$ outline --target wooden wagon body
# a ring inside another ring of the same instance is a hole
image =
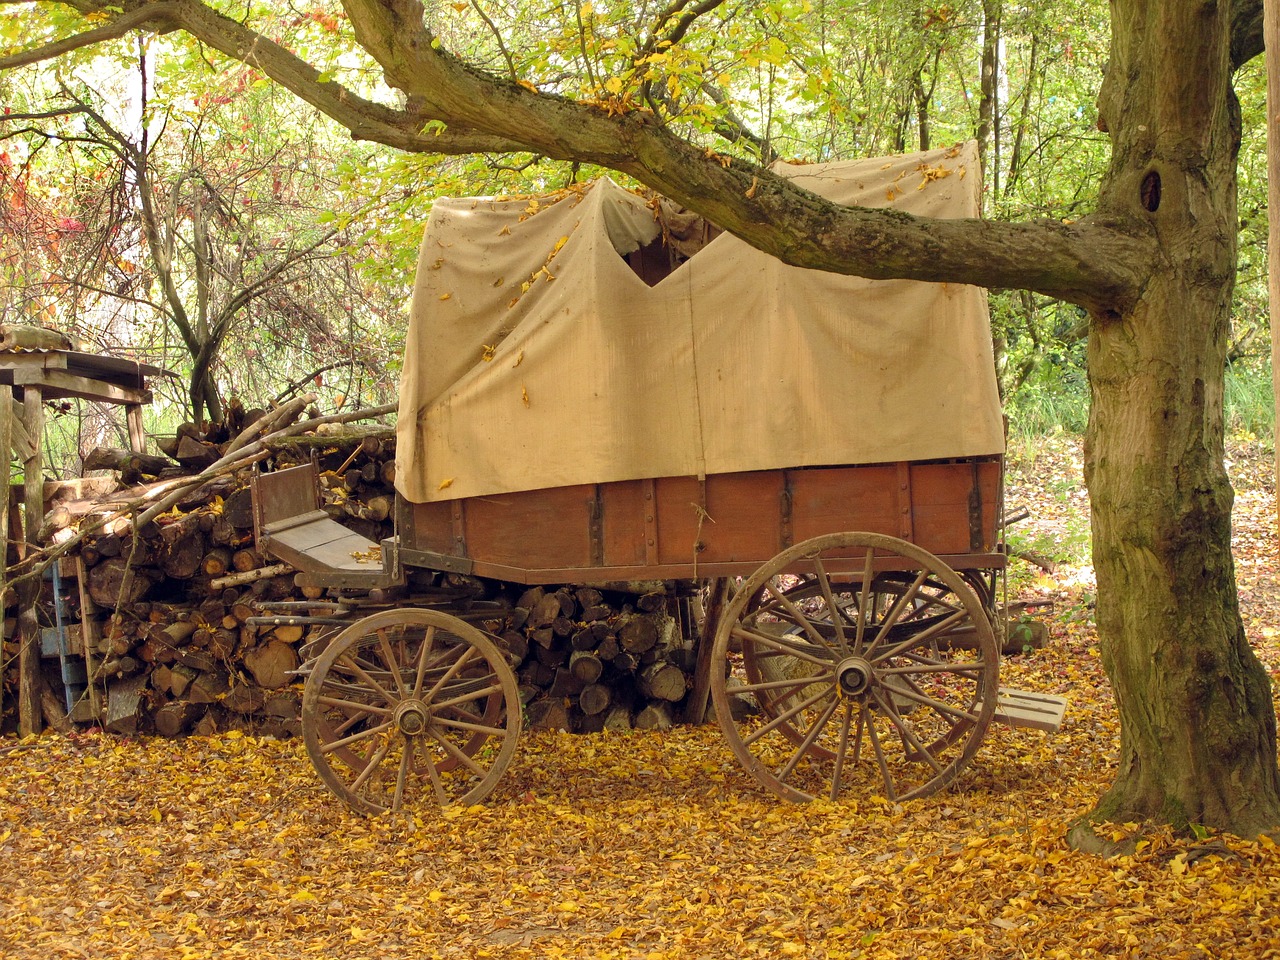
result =
[[[573,486],[422,504],[396,498],[396,536],[377,544],[334,521],[321,508],[315,468],[308,465],[254,478],[258,542],[266,551],[298,567],[301,584],[328,589],[365,590],[402,584],[408,566],[527,584],[594,584],[744,577],[793,544],[836,531],[855,530],[892,537],[917,545],[954,570],[995,572],[1006,565],[1001,538],[1002,461],[998,456],[952,460],[759,471],[697,478],[671,477]],[[890,552],[876,557],[875,570],[910,569],[912,563]]]
[[[745,576],[794,543],[834,531],[857,530],[886,534],[921,546],[955,569],[999,569],[1005,560],[998,543],[1001,476],[999,457],[936,462],[879,464],[762,471],[696,477],[668,477],[566,487],[421,504],[401,500],[398,550],[401,563],[524,583],[589,583],[637,580]]]

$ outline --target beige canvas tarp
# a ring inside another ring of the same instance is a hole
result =
[[[657,237],[662,227],[646,201],[603,178],[578,191],[539,200],[455,199],[435,202],[421,249],[404,365],[398,426],[397,487],[410,501],[423,502],[583,483],[830,464],[850,464],[990,454],[1003,450],[1003,431],[994,373],[985,290],[976,287],[903,281],[871,281],[787,266],[722,233],[655,286],[647,286],[622,258]],[[970,217],[978,213],[979,168],[973,144],[965,147],[869,161],[779,167],[779,172],[832,200],[941,217]]]

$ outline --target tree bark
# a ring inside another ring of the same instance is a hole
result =
[[[1280,119],[1280,62],[1277,52],[1280,48],[1280,0],[1269,0],[1265,3],[1264,22],[1265,46],[1274,51],[1266,60],[1267,88],[1268,227],[1268,294],[1271,305],[1280,304]],[[1271,358],[1275,418],[1273,422],[1280,423],[1280,381],[1274,377],[1274,371],[1280,368],[1280,310],[1270,309]],[[1275,507],[1280,511],[1280,450],[1275,455]]]
[[[1094,315],[1088,349],[1092,404],[1086,440],[1086,481],[1091,495],[1098,629],[1103,662],[1114,686],[1121,722],[1121,754],[1116,783],[1072,834],[1075,842],[1088,842],[1090,821],[1158,820],[1184,826],[1195,822],[1247,836],[1280,825],[1280,779],[1277,775],[1275,718],[1268,677],[1248,645],[1239,613],[1230,540],[1232,492],[1223,464],[1223,383],[1230,305],[1236,267],[1236,160],[1240,139],[1239,112],[1231,85],[1229,4],[1173,4],[1150,0],[1114,2],[1112,58],[1099,106],[1114,143],[1113,160],[1102,194],[1103,212],[1155,237],[1159,251],[1139,301],[1116,318]]]
[[[990,196],[995,199],[999,194],[999,109],[998,86],[1000,24],[1002,13],[1002,0],[983,0],[983,42],[981,54],[979,116],[977,132],[979,155],[985,184],[990,184]]]

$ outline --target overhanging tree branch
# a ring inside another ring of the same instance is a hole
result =
[[[135,29],[148,28],[158,32],[165,32],[161,22],[163,13],[158,17],[155,9],[136,8],[124,12],[98,26],[70,37],[17,53],[0,57],[0,70],[32,65],[82,49],[123,37]]]
[[[362,97],[334,80],[321,80],[321,72],[276,43],[196,0],[126,0],[117,3],[104,0],[66,0],[66,4],[83,14],[110,17],[101,25],[71,38],[0,57],[0,71],[35,64],[93,44],[121,38],[136,28],[163,34],[180,29],[227,56],[257,68],[349,130],[354,138],[377,142],[411,152],[456,154],[519,151],[517,143],[475,131],[456,129],[422,132],[431,117],[418,115],[414,110],[395,110]]]
[[[1230,52],[1232,69],[1237,70],[1247,62],[1264,51],[1263,32],[1263,0],[1236,0],[1232,7]]]
[[[419,0],[343,0],[358,42],[380,64],[388,84],[408,94],[412,109],[399,110],[361,98],[334,81],[322,81],[317,70],[277,44],[195,0],[127,0],[110,6],[103,0],[69,0],[77,10],[118,17],[159,30],[181,29],[225,54],[254,66],[361,137],[414,152],[449,153],[524,150],[556,159],[596,163],[627,173],[763,250],[793,265],[881,279],[900,278],[1028,289],[1085,306],[1100,317],[1121,311],[1135,300],[1145,280],[1140,268],[1127,265],[1148,263],[1152,239],[1139,228],[1090,217],[1071,224],[931,220],[893,211],[836,206],[759,167],[720,157],[673,134],[647,112],[614,113],[484,73],[445,51],[426,27]],[[448,127],[438,136],[420,131],[432,119]]]

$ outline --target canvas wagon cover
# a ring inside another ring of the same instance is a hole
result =
[[[1004,445],[985,291],[973,286],[866,280],[788,266],[723,233],[651,288],[622,259],[659,235],[662,226],[645,200],[603,178],[586,187],[547,199],[439,199],[432,209],[421,250],[406,348],[398,419],[397,488],[411,501],[424,502],[586,483],[791,467],[931,459],[999,453]],[[832,200],[940,217],[976,217],[980,182],[976,148],[969,146],[867,161],[777,167],[779,173]]]

